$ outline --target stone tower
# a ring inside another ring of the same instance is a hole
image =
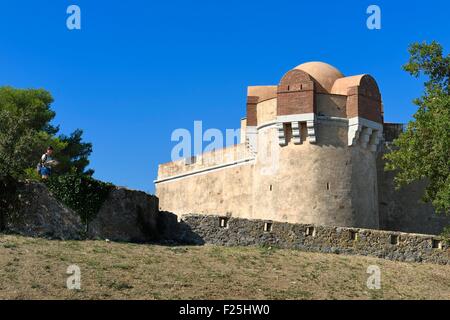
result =
[[[253,180],[253,217],[295,222],[329,225],[379,228],[378,207],[376,154],[379,142],[382,136],[383,120],[381,97],[375,80],[369,75],[345,77],[335,68],[322,62],[309,62],[301,65],[286,73],[277,87],[250,87],[248,92],[247,115],[247,143],[252,144],[251,150],[257,150]]]
[[[199,155],[193,159],[176,161],[160,165],[156,187],[161,209],[179,214],[200,213],[279,221],[341,226],[379,228],[376,155],[383,128],[383,113],[380,93],[375,80],[367,74],[346,77],[336,68],[321,62],[309,62],[301,65],[287,72],[276,86],[253,86],[248,88],[247,107],[247,117],[241,120],[241,143],[231,147]]]

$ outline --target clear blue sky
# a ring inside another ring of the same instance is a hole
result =
[[[120,185],[153,192],[158,163],[167,162],[174,143],[170,141],[172,131],[177,128],[192,129],[194,120],[202,120],[204,128],[237,128],[241,117],[245,116],[246,85],[277,84],[284,73],[302,62],[320,60],[334,65],[347,75],[369,73],[377,79],[383,96],[386,122],[407,122],[415,111],[410,101],[420,94],[421,84],[400,69],[408,59],[407,47],[411,42],[436,40],[450,51],[449,17],[450,4],[449,0],[435,1],[300,1],[256,1],[232,0],[178,1],[48,0],[10,1],[0,0],[0,84],[23,88],[45,88],[53,94],[55,100],[53,107],[57,114],[55,121],[65,134],[82,127],[86,139],[95,145],[90,166],[96,170],[95,177]],[[81,7],[82,30],[70,31],[66,28],[66,9],[71,3]],[[371,4],[379,5],[382,12],[382,30],[366,29],[366,8]]]

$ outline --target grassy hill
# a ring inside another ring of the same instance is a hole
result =
[[[430,264],[403,263],[365,257],[312,253],[291,250],[251,247],[220,247],[214,246],[192,247],[177,247],[116,243],[101,241],[53,241],[0,234],[0,299],[234,299],[450,299],[450,267]],[[81,290],[75,291],[66,289],[67,266],[77,264],[81,269]],[[368,265],[378,265],[382,271],[381,290],[370,290],[365,286],[368,276],[366,272]]]

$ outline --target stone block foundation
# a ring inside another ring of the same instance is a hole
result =
[[[192,244],[202,244],[206,243],[218,245],[233,246],[270,246],[316,252],[353,255],[362,255],[399,261],[444,264],[450,264],[450,247],[446,240],[436,236],[367,229],[295,224],[261,220],[251,220],[229,217],[193,215],[184,215],[175,228],[172,224],[168,230],[170,239]]]

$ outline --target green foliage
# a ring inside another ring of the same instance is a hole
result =
[[[429,78],[425,85],[424,96],[413,101],[419,108],[413,116],[414,120],[409,123],[405,132],[400,135],[398,139],[394,141],[392,151],[384,156],[387,161],[386,170],[396,170],[395,182],[398,187],[423,179],[427,180],[428,184],[423,197],[424,201],[431,202],[437,212],[442,212],[450,214],[450,85],[450,56],[443,57],[441,46],[435,42],[428,44],[414,44],[410,46],[409,51],[411,56],[409,61],[403,68],[412,75],[418,78],[422,73]]]
[[[441,236],[447,244],[448,245],[450,246],[450,226],[446,226],[448,227],[445,227],[441,234]]]
[[[51,110],[52,96],[44,89],[17,89],[9,87],[0,87],[0,228],[5,227],[5,221],[14,217],[19,205],[16,185],[18,180],[26,178],[34,180],[41,180],[35,169],[38,162],[48,146],[52,145],[54,149],[54,156],[60,164],[54,168],[54,173],[62,175],[75,172],[86,175],[92,175],[93,171],[85,169],[89,164],[88,158],[92,151],[92,144],[82,142],[82,130],[77,130],[68,136],[63,135],[55,136],[60,129],[50,124],[55,116],[55,112]],[[96,202],[96,198],[88,193],[89,188],[99,185],[92,179],[91,184],[87,183],[90,179],[79,178],[84,184],[75,187],[86,189],[86,205],[90,209]],[[64,198],[74,206],[76,204],[70,201],[70,189],[62,189],[69,194]],[[54,182],[54,192],[62,197],[63,193],[58,191]],[[90,211],[80,207],[83,214],[90,215]],[[67,185],[62,183],[61,188]]]
[[[40,175],[35,168],[26,168],[24,172],[24,176],[25,176],[27,180],[36,181],[41,181],[41,177]]]
[[[441,235],[444,239],[446,242],[446,243],[450,245],[450,226],[446,226],[448,227],[445,227],[442,233],[441,234]]]
[[[16,180],[9,176],[0,179],[0,231],[2,231],[6,228],[6,224],[8,220],[14,218],[17,213],[19,205],[20,200],[17,192],[18,184]]]
[[[49,92],[42,89],[17,89],[9,87],[0,87],[0,178],[10,176],[18,179],[27,177],[25,170],[31,168],[35,168],[40,158],[45,151],[47,146],[51,145],[55,148],[54,156],[61,164],[54,169],[59,173],[67,173],[73,168],[82,173],[92,174],[92,170],[85,171],[89,163],[88,158],[92,151],[92,144],[82,142],[82,130],[77,130],[69,136],[62,135],[56,136],[59,128],[50,124],[56,113],[50,109],[53,99]]]
[[[19,90],[8,87],[0,88],[0,176],[4,176],[20,177],[24,169],[32,166],[36,163],[42,148],[51,141],[51,136],[57,129],[53,127],[49,124],[55,115],[49,107],[53,100],[50,94],[44,90]]]
[[[59,136],[59,140],[65,147],[56,154],[59,162],[59,164],[55,169],[55,174],[70,172],[71,168],[75,168],[77,172],[83,173],[91,176],[94,172],[92,169],[86,170],[86,168],[89,164],[88,158],[92,152],[92,144],[83,142],[82,137],[83,131],[77,128],[72,134],[68,136],[62,135]]]
[[[83,221],[86,225],[94,218],[107,198],[113,186],[112,184],[106,183],[96,180],[90,176],[76,172],[76,170],[72,170],[71,172],[61,175],[56,175],[52,176],[46,182],[49,189],[54,196],[65,205],[78,213]]]
[[[429,44],[425,43],[415,43],[410,46],[408,50],[410,54],[409,62],[403,66],[403,69],[408,72],[413,76],[417,78],[422,74],[428,77],[429,80],[425,82],[426,91],[434,91],[435,89],[442,90],[445,94],[450,94],[450,84],[449,80],[450,76],[450,55],[444,56],[442,46],[434,41]]]

